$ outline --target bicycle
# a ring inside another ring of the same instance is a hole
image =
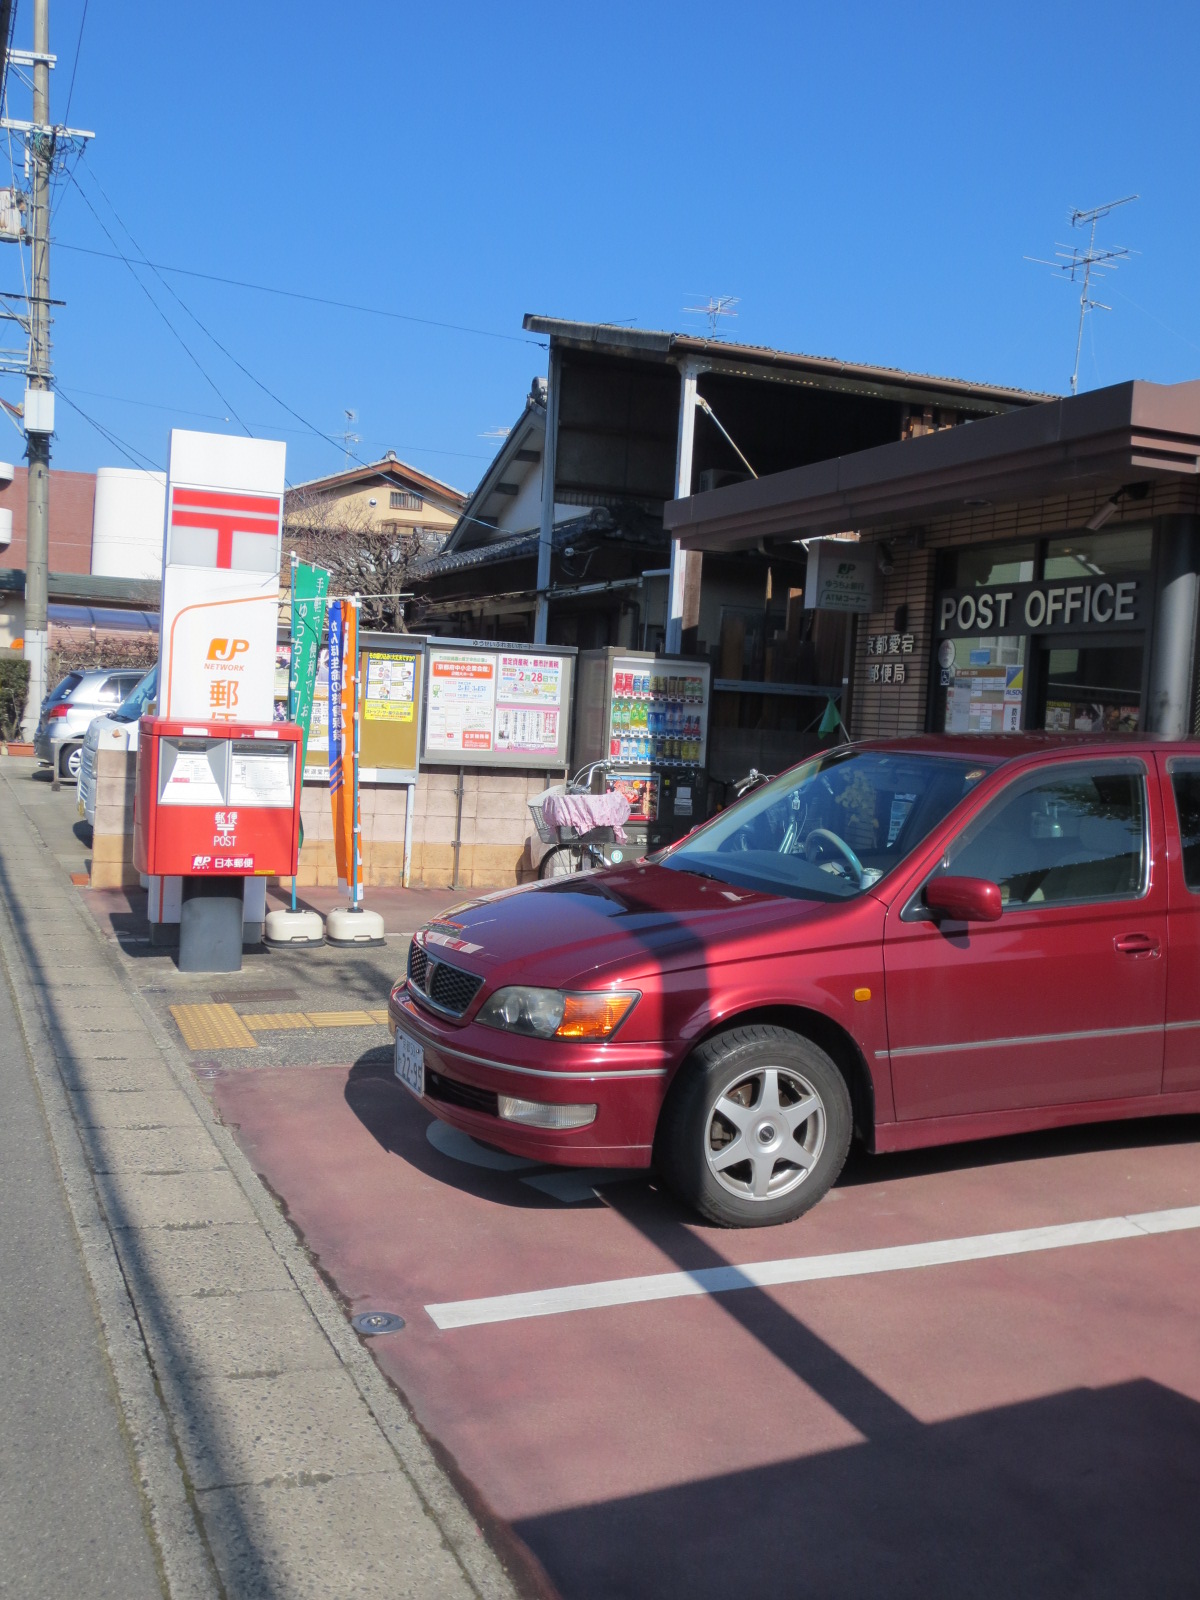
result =
[[[616,823],[602,823],[582,831],[569,824],[554,823],[546,818],[543,808],[547,801],[558,795],[604,801],[608,805],[595,809],[607,809],[614,813],[621,808],[613,804],[619,797],[615,795],[592,796],[591,785],[594,772],[605,769],[606,763],[602,760],[590,763],[570,778],[564,790],[550,790],[528,804],[540,841],[553,847],[542,857],[538,870],[538,879],[545,880],[622,864],[631,854],[625,844],[616,840],[616,828],[628,815],[628,805],[625,801],[625,815]]]

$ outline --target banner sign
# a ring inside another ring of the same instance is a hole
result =
[[[362,898],[359,839],[358,790],[354,747],[356,715],[357,607],[345,601],[335,601],[329,611],[329,776],[336,863],[339,887],[347,890],[353,904]]]
[[[172,429],[169,456],[159,654],[159,715],[206,722],[272,722],[273,710],[285,453],[283,443]]]
[[[306,759],[317,677],[319,653],[324,632],[329,575],[327,570],[299,562],[292,575],[292,597],[291,626],[292,642],[289,683],[289,720],[300,725],[302,737],[302,768]]]

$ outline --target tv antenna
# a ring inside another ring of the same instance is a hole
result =
[[[740,301],[740,297],[724,295],[715,297],[710,296],[704,305],[694,305],[683,308],[686,313],[702,315],[708,318],[710,338],[717,338],[720,317],[736,317],[738,313],[733,309]]]
[[[352,430],[358,419],[358,411],[351,409],[344,409],[343,414],[346,419],[346,427],[339,436],[342,440],[345,452],[345,466],[348,471],[350,466],[352,451],[352,446],[362,442],[361,437]]]
[[[1070,225],[1074,228],[1088,228],[1088,245],[1083,251],[1078,246],[1057,245],[1053,262],[1030,257],[1024,259],[1050,267],[1065,280],[1081,284],[1080,307],[1074,366],[1070,384],[1072,396],[1076,394],[1084,323],[1088,313],[1096,309],[1112,310],[1112,306],[1091,297],[1092,280],[1101,280],[1135,252],[1126,247],[1096,248],[1097,223],[1117,208],[1137,200],[1139,196],[1135,194],[1086,210],[1075,208],[1070,213]]]

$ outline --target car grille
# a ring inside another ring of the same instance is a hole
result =
[[[425,1092],[427,1097],[445,1103],[498,1117],[498,1097],[496,1092],[482,1089],[445,1076],[426,1067],[425,1078]]]
[[[437,1009],[454,1016],[462,1016],[482,985],[482,977],[469,973],[446,962],[431,958],[426,950],[414,941],[410,947],[407,976],[410,986],[418,998],[425,1000]]]

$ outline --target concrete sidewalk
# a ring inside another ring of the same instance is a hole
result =
[[[0,945],[99,1317],[159,1561],[171,1596],[512,1596],[518,1591],[395,1392],[389,1387],[282,1215],[210,1108],[167,1031],[132,984],[70,882],[66,868],[37,837],[14,786],[29,782],[24,763],[0,762]]]

